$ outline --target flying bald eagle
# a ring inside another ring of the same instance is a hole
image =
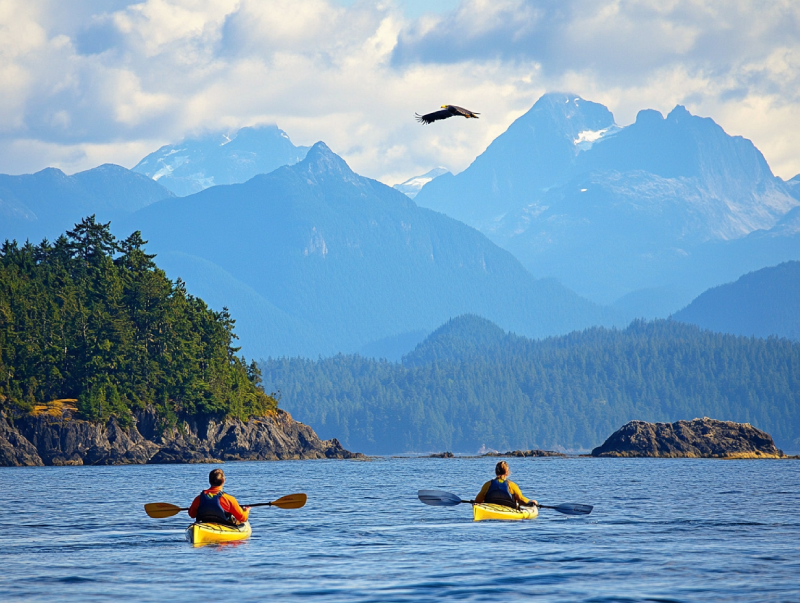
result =
[[[466,109],[452,105],[443,105],[442,110],[423,115],[415,114],[417,121],[424,124],[428,124],[454,116],[460,115],[466,118],[478,118],[479,113],[475,113]]]

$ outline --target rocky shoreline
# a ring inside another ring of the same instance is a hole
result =
[[[538,449],[534,449],[530,450],[516,450],[503,453],[497,452],[490,452],[482,455],[488,457],[515,457],[519,458],[532,457],[566,457],[567,455],[563,453]]]
[[[649,423],[642,421],[631,421],[610,436],[603,444],[592,451],[592,457],[643,457],[688,458],[753,459],[787,458],[781,450],[776,447],[771,436],[747,423],[714,420],[705,417],[687,421],[679,421],[672,423]]]
[[[348,452],[336,439],[321,440],[310,427],[294,420],[287,412],[280,410],[263,417],[252,418],[246,422],[237,419],[184,417],[175,426],[166,428],[153,407],[148,407],[134,414],[134,424],[124,429],[114,417],[103,423],[90,422],[74,418],[69,411],[12,417],[0,412],[0,466],[40,466],[184,463],[213,463],[229,461],[264,460],[336,459],[364,458],[364,454]]]
[[[510,451],[502,453],[498,452],[490,452],[473,456],[456,455],[449,451],[427,455],[421,458],[473,458],[496,457],[516,457],[520,458],[527,457],[565,457],[569,455],[559,452],[536,449],[530,450],[520,450]]]

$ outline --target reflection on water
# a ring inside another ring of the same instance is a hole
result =
[[[444,489],[470,498],[491,475],[496,459],[389,459],[364,462],[332,461],[228,463],[226,488],[244,504],[269,501],[291,492],[308,492],[308,504],[300,510],[252,509],[253,538],[245,542],[194,548],[185,541],[186,514],[156,521],[144,515],[143,503],[163,501],[186,506],[206,483],[209,465],[36,468],[2,468],[5,501],[0,510],[4,534],[0,554],[2,599],[81,601],[125,598],[140,601],[227,599],[233,601],[293,600],[346,601],[476,601],[499,597],[508,600],[577,601],[800,601],[800,493],[800,462],[568,458],[510,459],[513,477],[524,493],[547,505],[573,501],[596,506],[589,517],[569,517],[545,510],[534,521],[473,523],[469,506],[429,507],[415,499],[419,488]]]

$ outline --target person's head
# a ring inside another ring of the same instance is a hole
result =
[[[501,461],[496,464],[495,471],[497,477],[507,476],[509,472],[509,467],[506,461]]]
[[[212,487],[216,487],[224,485],[225,480],[224,472],[220,469],[213,469],[209,474],[209,482]]]

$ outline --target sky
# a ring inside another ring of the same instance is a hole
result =
[[[639,109],[653,108],[667,114],[677,103],[720,124],[729,133],[753,140],[777,175],[787,180],[800,172],[800,2],[796,0],[747,1],[731,0],[198,0],[2,0],[0,8],[0,173],[31,173],[50,166],[72,173],[110,162],[130,168],[150,152],[186,137],[212,131],[232,132],[243,126],[276,123],[299,146],[323,140],[358,173],[393,185],[438,166],[460,172],[545,92],[570,92],[609,107],[619,125],[632,124]],[[452,119],[425,126],[414,121],[414,112],[426,113],[450,103],[480,112],[480,120]]]

